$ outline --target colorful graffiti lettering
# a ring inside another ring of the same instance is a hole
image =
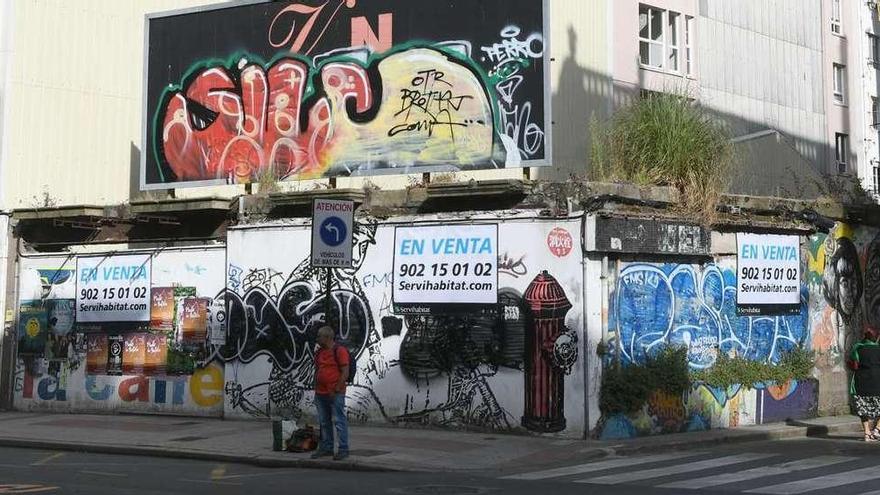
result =
[[[168,378],[145,377],[141,375],[125,378],[116,385],[112,383],[104,383],[105,380],[116,381],[112,378],[93,375],[86,375],[84,383],[85,393],[89,399],[96,401],[109,401],[115,395],[120,402],[151,402],[157,404],[165,404],[182,405],[186,403],[186,391],[189,390],[189,397],[196,406],[203,408],[212,408],[222,403],[223,379],[223,368],[219,365],[213,364],[201,369],[197,369],[190,377]],[[68,401],[69,381],[65,372],[58,376],[48,375],[37,380],[25,369],[22,382],[22,399],[38,399],[44,401]]]
[[[615,329],[620,340],[622,358],[627,362],[641,363],[651,351],[670,344],[687,345],[690,368],[703,369],[713,365],[718,352],[733,353],[748,359],[776,363],[786,350],[804,346],[808,337],[807,290],[802,287],[801,310],[799,315],[767,317],[742,317],[736,315],[736,274],[732,271],[712,264],[701,267],[690,265],[660,265],[635,263],[626,266],[620,273],[612,305],[610,328]]]
[[[315,66],[293,57],[281,57],[266,66],[243,56],[226,64],[198,64],[181,86],[166,91],[156,115],[155,145],[158,161],[166,163],[179,180],[225,180],[230,183],[249,182],[269,173],[277,179],[318,176],[329,172],[347,175],[361,168],[397,167],[423,163],[464,167],[493,160],[494,118],[491,101],[475,65],[466,56],[447,46],[412,46],[358,62],[356,53],[331,57]]]
[[[343,7],[350,9],[356,8],[357,0],[326,0],[319,5],[310,5],[294,3],[277,12],[270,25],[268,35],[269,44],[277,49],[290,45],[290,52],[310,54],[326,32]],[[351,47],[366,44],[379,51],[384,51],[391,48],[391,38],[393,23],[393,13],[379,14],[379,36],[372,30],[365,17],[356,17],[351,19]],[[282,40],[277,41],[277,26],[290,26]]]

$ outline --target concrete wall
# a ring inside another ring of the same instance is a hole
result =
[[[194,352],[195,372],[172,374],[170,358],[159,364],[169,372],[139,373],[111,376],[104,372],[91,371],[92,366],[106,364],[106,340],[101,343],[93,339],[119,334],[125,335],[125,346],[135,345],[132,355],[141,355],[128,363],[134,367],[144,368],[146,353],[155,350],[161,354],[172,352],[157,346],[175,346],[174,328],[169,332],[105,323],[84,330],[75,326],[76,256],[28,257],[19,260],[18,357],[15,371],[14,406],[18,410],[65,412],[132,412],[219,416],[223,411],[223,367],[215,363],[204,365],[210,361],[205,342]],[[170,250],[153,253],[152,288],[177,287],[188,294],[222,300],[225,266],[225,249]],[[154,350],[143,341],[136,338],[147,335],[163,337]],[[103,363],[91,358],[97,344],[104,350]]]
[[[499,224],[499,298],[505,308],[502,315],[395,316],[390,310],[394,224],[363,223],[355,233],[355,268],[337,271],[332,295],[350,346],[362,350],[357,356],[357,378],[348,391],[349,418],[356,421],[423,424],[502,431],[522,429],[525,399],[526,335],[536,330],[522,299],[527,288],[544,272],[555,278],[572,307],[564,313],[564,339],[555,341],[557,357],[567,363],[567,368],[558,370],[565,384],[553,400],[564,413],[564,436],[581,436],[584,430],[583,293],[582,257],[576,245],[581,231],[579,220],[510,220]],[[225,413],[227,417],[263,417],[278,414],[311,414],[313,365],[311,354],[316,325],[323,321],[324,273],[309,268],[309,228],[302,226],[234,230],[230,231],[227,282],[231,304],[228,345],[219,351],[220,359],[226,363],[226,390]],[[565,237],[566,248],[551,250],[547,240]],[[271,336],[259,332],[267,323],[273,327]]]

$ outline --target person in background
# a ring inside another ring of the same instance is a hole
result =
[[[315,355],[316,373],[315,401],[320,428],[320,441],[317,449],[310,458],[314,459],[332,455],[334,460],[342,460],[349,456],[348,427],[345,408],[346,382],[349,373],[350,357],[348,350],[344,346],[336,344],[334,330],[328,326],[323,326],[317,331],[317,341],[319,348]],[[334,455],[334,418],[338,449]]]
[[[880,416],[880,347],[877,330],[871,327],[867,327],[864,332],[863,339],[854,345],[851,354],[851,358],[848,362],[849,367],[853,370],[853,375],[850,389],[856,413],[861,419],[864,430],[864,441],[869,442],[875,442],[880,439],[880,432],[877,428],[877,420]]]

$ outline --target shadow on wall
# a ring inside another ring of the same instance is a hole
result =
[[[769,122],[748,120],[738,116],[709,109],[710,113],[725,125],[734,139],[740,138],[735,147],[738,168],[731,176],[728,188],[729,193],[765,196],[780,196],[809,199],[825,194],[830,188],[825,173],[832,150],[829,143],[812,140],[802,136],[784,134],[775,130]],[[594,115],[601,121],[607,121],[611,109],[620,108],[638,94],[639,89],[619,81],[614,81],[610,75],[601,73],[578,64],[578,51],[594,49],[579,42],[574,28],[570,25],[567,34],[567,49],[552,98],[552,166],[532,168],[532,177],[539,180],[566,180],[573,176],[582,177],[589,176],[590,167],[589,158],[592,139],[589,128],[590,116]],[[553,57],[551,64],[560,63]]]

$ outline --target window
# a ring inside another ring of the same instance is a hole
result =
[[[833,93],[835,102],[841,103],[845,103],[845,87],[846,83],[845,72],[845,66],[840,64],[833,64]]]
[[[872,114],[871,125],[873,127],[877,126],[880,121],[878,121],[878,101],[877,97],[871,97],[872,110]]]
[[[873,34],[868,34],[869,46],[869,51],[870,57],[869,62],[875,65],[880,64],[880,37]]]
[[[873,170],[873,177],[872,175],[873,180],[872,185],[873,183],[873,192],[876,194],[880,194],[880,164],[875,162],[872,168]]]
[[[639,4],[639,57],[642,65],[672,72],[681,72],[683,42],[681,38],[682,24],[682,14]],[[687,17],[684,22],[685,38],[684,48],[686,52],[684,56],[687,67],[691,67],[692,42],[690,38],[692,29],[690,23],[692,18]]]
[[[847,172],[848,149],[848,134],[836,133],[835,138],[835,150],[836,156],[835,156],[837,165],[838,173],[843,173]]]
[[[841,0],[831,0],[831,31],[835,34],[842,35],[841,10]]]
[[[685,70],[688,75],[693,75],[693,51],[692,49],[694,32],[693,21],[694,18],[686,15],[684,29],[685,27]]]

